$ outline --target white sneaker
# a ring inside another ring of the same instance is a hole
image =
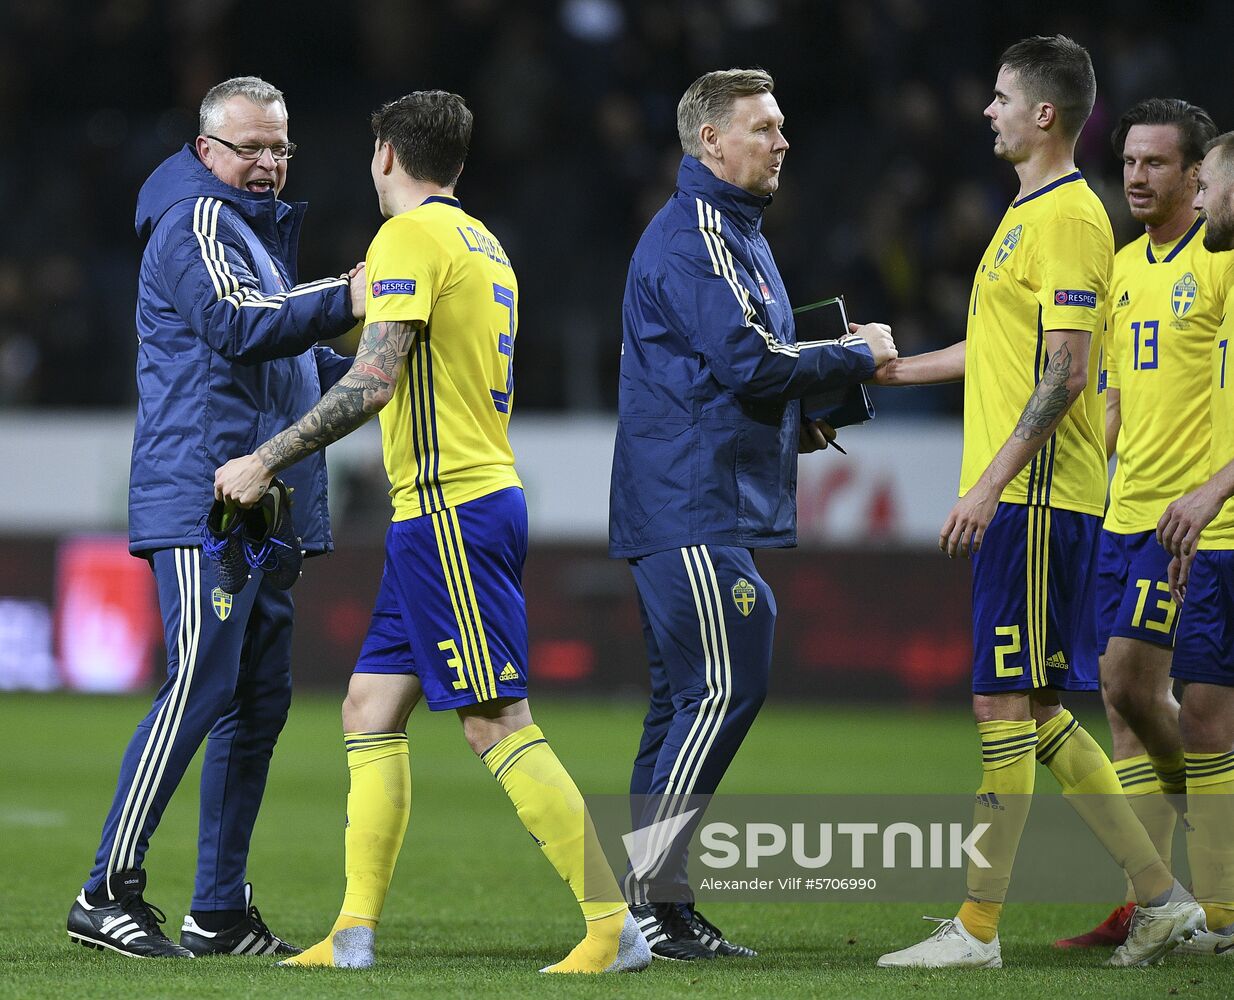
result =
[[[1193,937],[1179,944],[1174,950],[1174,954],[1185,955],[1200,955],[1219,958],[1223,957],[1234,961],[1234,933],[1226,934],[1215,933],[1206,929],[1201,929],[1195,933]]]
[[[1137,907],[1133,915],[1126,942],[1118,947],[1106,964],[1115,967],[1138,967],[1157,963],[1170,951],[1205,927],[1204,911],[1191,895],[1176,882],[1170,901],[1155,907]]]
[[[940,925],[927,939],[911,947],[884,955],[878,961],[878,966],[885,968],[1002,968],[1000,944],[997,935],[992,942],[985,943],[968,933],[959,920],[925,917],[924,919],[935,921]]]

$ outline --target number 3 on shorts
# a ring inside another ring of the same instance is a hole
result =
[[[463,690],[467,688],[467,682],[464,676],[464,662],[459,652],[456,642],[451,638],[438,643],[438,649],[449,654],[446,665],[456,671],[457,679],[452,682],[454,690]]]

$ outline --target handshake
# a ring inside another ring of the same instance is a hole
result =
[[[849,331],[864,340],[872,353],[876,368],[880,368],[888,362],[898,358],[898,351],[894,342],[889,325],[880,323],[871,323],[860,325],[849,322]]]

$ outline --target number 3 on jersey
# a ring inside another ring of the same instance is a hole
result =
[[[507,332],[499,332],[497,349],[499,354],[507,357],[505,388],[501,390],[494,388],[490,389],[494,405],[498,412],[509,414],[510,401],[513,393],[513,356],[516,331],[514,292],[510,289],[495,283],[493,287],[494,301],[507,309],[508,313]]]

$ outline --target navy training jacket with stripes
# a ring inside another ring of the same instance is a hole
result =
[[[618,420],[610,495],[610,555],[630,558],[681,546],[707,544],[746,547],[784,547],[796,544],[796,483],[801,397],[869,379],[875,367],[871,351],[860,337],[797,344],[789,300],[761,227],[762,213],[771,198],[751,194],[716,177],[701,161],[687,155],[681,160],[676,191],[647,227],[631,259],[624,296]]]
[[[320,399],[322,392],[346,373],[352,361],[315,342],[344,334],[354,325],[347,281],[336,277],[297,285],[296,262],[299,233],[306,206],[278,201],[273,193],[255,194],[218,181],[188,145],[162,163],[145,182],[137,199],[136,230],[146,243],[140,269],[136,318],[138,411],[133,443],[129,496],[129,543],[135,555],[166,547],[200,545],[198,522],[213,499],[214,470],[231,458],[248,454],[270,437],[296,421]],[[319,451],[284,471],[280,477],[295,490],[292,509],[296,530],[310,554],[331,550],[325,460]]]

